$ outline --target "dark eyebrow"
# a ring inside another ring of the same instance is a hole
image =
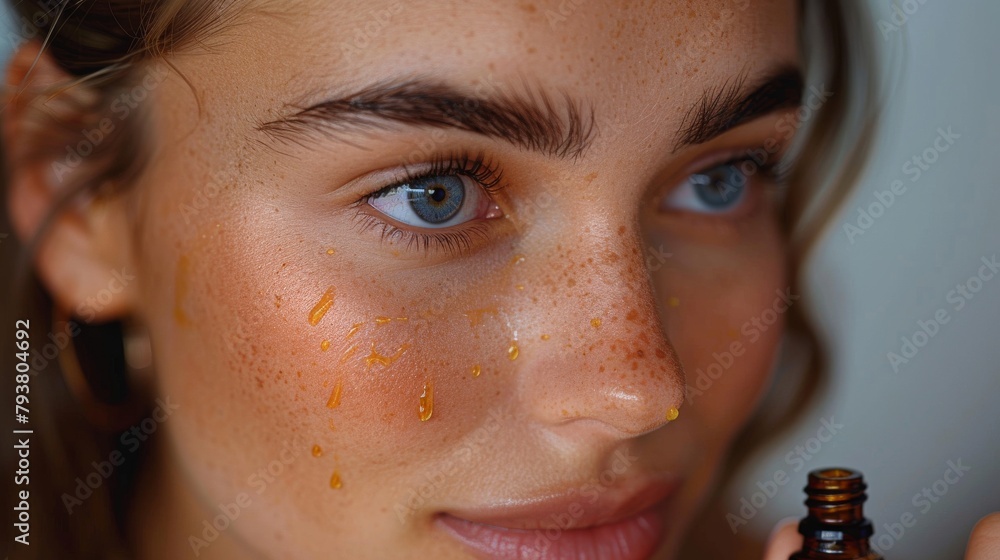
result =
[[[801,102],[804,80],[801,71],[794,67],[783,67],[768,75],[755,86],[747,87],[747,73],[743,72],[734,79],[720,87],[708,90],[688,112],[682,121],[677,134],[678,138],[674,150],[690,145],[703,143],[739,125],[779,109],[798,106]]]
[[[557,101],[540,89],[526,86],[519,92],[494,88],[490,94],[480,95],[466,93],[453,86],[431,80],[417,78],[399,82],[384,82],[368,86],[354,93],[303,107],[294,107],[291,115],[257,125],[257,129],[278,140],[301,142],[300,135],[320,131],[342,141],[349,142],[344,136],[354,132],[391,128],[393,124],[457,129],[507,141],[525,149],[560,157],[574,158],[582,154],[591,143],[595,134],[593,110],[588,110],[564,92]]]

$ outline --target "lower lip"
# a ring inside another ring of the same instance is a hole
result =
[[[478,523],[447,515],[442,516],[437,520],[448,532],[469,547],[494,560],[560,560],[564,559],[585,560],[646,560],[657,548],[664,536],[664,527],[660,515],[652,508],[638,514],[613,523],[582,528],[562,530],[557,528],[531,530],[511,529]]]

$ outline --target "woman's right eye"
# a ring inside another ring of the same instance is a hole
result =
[[[661,211],[685,211],[706,214],[724,215],[737,212],[749,197],[750,179],[741,169],[741,164],[748,160],[739,160],[716,165],[703,171],[689,175],[663,199],[659,206]]]
[[[460,174],[436,175],[408,180],[402,183],[387,187],[369,196],[367,202],[372,208],[402,224],[417,228],[433,229],[456,226],[478,219],[487,219],[502,216],[502,212],[486,191],[471,178]]]

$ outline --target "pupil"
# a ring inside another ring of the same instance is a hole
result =
[[[438,187],[432,187],[428,189],[428,195],[431,200],[438,203],[442,202],[447,196],[445,189]]]

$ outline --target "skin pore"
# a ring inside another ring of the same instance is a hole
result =
[[[103,244],[91,269],[133,269],[136,279],[105,313],[129,317],[148,328],[154,351],[157,393],[178,406],[156,435],[130,517],[134,541],[145,558],[239,558],[471,558],[473,552],[441,528],[442,513],[474,518],[482,508],[523,505],[589,488],[614,497],[635,494],[650,484],[679,484],[673,497],[656,508],[667,532],[656,557],[671,558],[711,485],[726,448],[762,394],[781,334],[782,319],[751,337],[743,325],[776,306],[787,286],[784,242],[777,224],[778,186],[763,167],[750,176],[737,202],[720,211],[699,205],[689,178],[768,145],[776,161],[795,102],[792,98],[710,134],[684,136],[704,99],[741,98],[777,74],[798,67],[796,3],[788,0],[745,2],[309,2],[252,6],[216,39],[168,57],[175,69],[144,100],[152,159],[137,183],[116,199],[98,202],[89,243]],[[383,115],[427,103],[427,93],[465,96],[472,113],[512,100],[549,107],[555,143],[543,143],[542,129],[521,135]],[[453,176],[464,185],[467,222],[436,229],[406,225],[405,193],[382,189],[427,173]],[[685,385],[738,341],[743,351],[708,390],[685,403]],[[74,310],[76,297],[59,272],[58,248],[41,253],[43,275],[59,301]],[[200,547],[206,524],[242,495],[250,497],[232,525]]]

